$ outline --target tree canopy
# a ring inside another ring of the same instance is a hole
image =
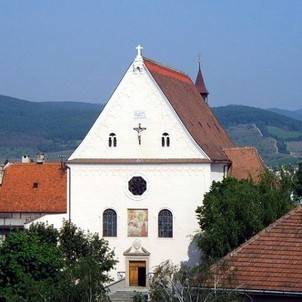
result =
[[[247,240],[274,221],[286,213],[293,207],[294,203],[291,198],[293,189],[292,174],[285,170],[281,170],[277,175],[268,171],[262,175],[260,182],[257,184],[247,180],[243,180],[239,181],[233,178],[226,178],[220,182],[214,182],[209,192],[205,194],[203,204],[197,210],[197,216],[201,231],[198,242],[200,248],[206,257],[214,259],[222,257]]]
[[[108,273],[116,263],[113,252],[109,248],[107,242],[96,234],[86,233],[71,223],[65,222],[63,226],[59,231],[50,226],[43,224],[37,224],[33,225],[27,230],[14,232],[10,233],[0,246],[0,301],[14,302],[15,301],[56,301],[60,302],[95,301],[104,301],[106,296],[105,285],[110,280]]]
[[[302,200],[302,163],[300,163],[297,171],[295,175],[294,182],[294,193],[297,200],[301,202]]]

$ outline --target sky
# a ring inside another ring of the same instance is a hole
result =
[[[33,101],[80,101],[105,104],[127,68],[134,58],[136,53],[135,47],[139,44],[143,45],[143,55],[188,73],[194,81],[197,73],[197,60],[200,53],[202,68],[207,87],[210,93],[209,102],[211,106],[221,106],[229,104],[240,104],[265,108],[276,107],[292,110],[302,108],[302,0],[173,0],[113,0],[109,1],[95,0],[0,0],[0,94],[16,97]]]

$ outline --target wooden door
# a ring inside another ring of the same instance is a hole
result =
[[[141,274],[142,271],[146,272],[146,262],[144,261],[129,261],[129,285],[132,286],[146,286],[145,281],[142,281],[142,278]],[[140,275],[139,273],[140,271]]]

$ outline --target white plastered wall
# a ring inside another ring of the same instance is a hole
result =
[[[80,145],[71,156],[70,159],[97,158],[208,158],[205,154],[192,138],[182,123],[166,98],[152,77],[142,64],[140,71],[134,71],[133,65],[131,65],[98,118],[89,132]],[[170,133],[171,146],[168,148],[161,147],[161,137],[164,132]],[[117,148],[109,148],[108,143],[108,138],[110,133],[115,133],[117,137]],[[137,132],[133,128],[138,126],[140,122],[142,127],[148,128],[141,133],[142,141],[142,145],[138,144]]]
[[[222,181],[224,176],[224,171],[226,164],[211,164],[211,180],[214,181],[219,182],[217,181]]]
[[[196,208],[201,205],[204,193],[208,191],[211,183],[210,164],[178,164],[146,165],[71,165],[72,176],[71,193],[72,198],[71,217],[72,221],[82,228],[102,234],[102,214],[104,210],[110,208],[116,210],[118,223],[116,238],[105,237],[109,241],[110,247],[115,249],[116,257],[119,262],[112,276],[117,279],[117,271],[126,272],[124,252],[130,247],[135,239],[139,239],[143,247],[151,253],[149,258],[150,270],[163,261],[169,259],[176,264],[189,260],[189,247],[192,237],[199,228],[195,213]],[[127,209],[148,209],[148,237],[128,237],[127,214]],[[173,214],[173,238],[158,238],[158,212],[163,209],[169,209]],[[147,182],[147,191],[140,197],[136,198],[128,191],[128,181],[134,176],[142,176]]]

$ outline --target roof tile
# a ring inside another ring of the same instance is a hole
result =
[[[172,69],[150,60],[151,59],[144,58],[144,63],[147,68],[177,114],[184,125],[201,149],[204,150],[211,160],[216,161],[229,161],[228,156],[224,153],[223,148],[231,147],[235,146],[207,104],[203,100],[191,79],[183,73]]]
[[[226,278],[231,271],[233,275],[233,283],[228,287],[233,288],[241,288],[247,290],[251,289],[256,290],[286,291],[295,292],[302,292],[302,206],[299,206],[259,233],[235,250],[223,258],[226,264],[227,270],[223,272],[218,270],[218,274]],[[212,269],[219,268],[216,264]]]
[[[30,163],[23,164],[19,163],[14,163],[12,164],[8,164],[5,168],[2,184],[0,187],[0,212],[17,212],[46,213],[65,213],[67,208],[67,181],[66,170],[61,168],[61,163],[46,163],[42,164]],[[38,183],[37,188],[32,184]]]

